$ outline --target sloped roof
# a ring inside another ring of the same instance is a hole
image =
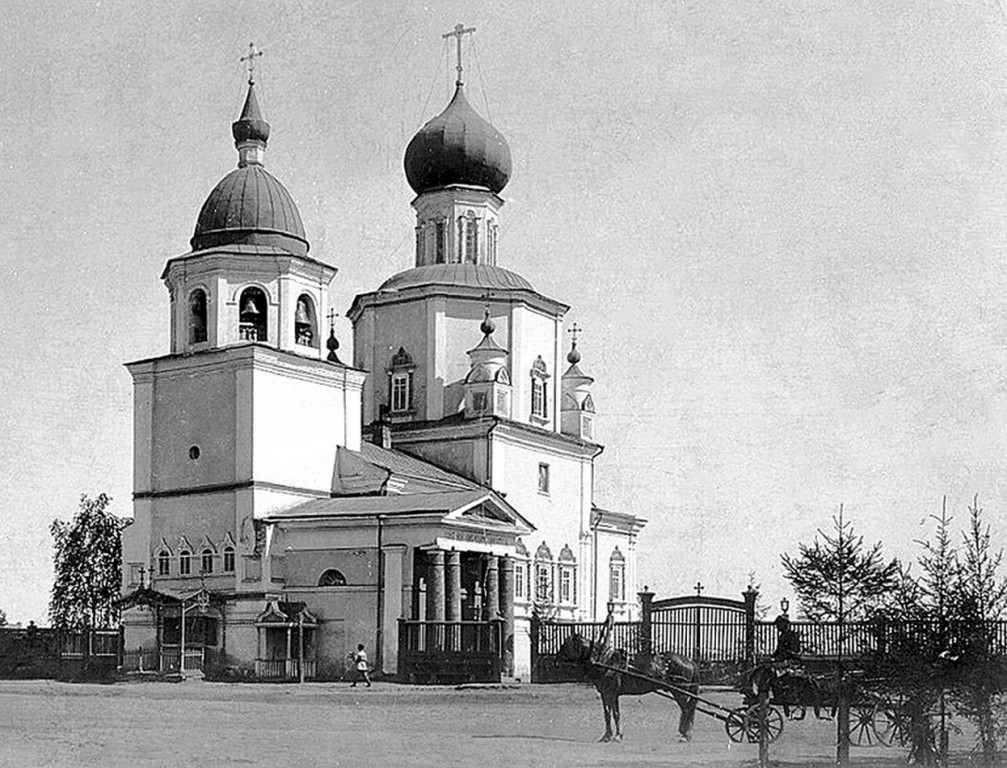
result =
[[[421,512],[442,512],[446,514],[492,496],[492,492],[484,489],[436,493],[402,494],[383,496],[351,496],[312,500],[288,509],[270,514],[269,519],[286,519],[310,517],[348,517],[364,515],[391,515]]]
[[[459,475],[444,470],[437,466],[402,452],[383,448],[373,443],[362,442],[359,454],[369,462],[395,473],[427,481],[465,489],[479,489],[479,485]]]

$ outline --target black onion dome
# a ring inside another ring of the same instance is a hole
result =
[[[497,194],[507,185],[511,171],[511,159],[509,147],[503,135],[473,109],[465,98],[463,86],[458,84],[453,99],[442,113],[428,122],[412,139],[406,149],[404,163],[407,181],[417,194],[455,184],[483,187]]]
[[[290,194],[283,185],[260,165],[250,164],[233,170],[218,183],[201,208],[191,243],[193,250],[241,244],[277,247],[297,255],[306,255],[309,246],[299,212]]]

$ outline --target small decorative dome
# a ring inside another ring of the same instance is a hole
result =
[[[485,311],[484,318],[480,325],[480,329],[483,334],[487,336],[491,335],[495,330],[496,326],[490,316],[488,307]]]
[[[566,356],[567,361],[572,365],[576,365],[582,359],[579,351],[577,350],[576,341],[573,341],[570,352]]]
[[[265,146],[270,133],[270,125],[263,119],[257,99],[253,81],[249,83],[249,87],[242,113],[238,120],[232,124],[232,132],[236,145],[250,141],[260,142]]]
[[[511,159],[509,147],[503,135],[473,109],[465,97],[463,85],[458,82],[454,96],[445,110],[438,116],[430,120],[411,140],[406,150],[404,162],[406,176],[409,184],[417,194],[451,185],[463,185],[487,188],[498,195],[507,184],[511,171]]]
[[[285,186],[262,167],[262,158],[270,132],[269,124],[263,119],[253,84],[250,80],[247,96],[240,118],[232,124],[232,131],[239,154],[238,168],[223,178],[212,191],[200,210],[191,246],[195,251],[230,245],[247,245],[272,247],[300,256],[307,255],[309,246],[298,209]]]

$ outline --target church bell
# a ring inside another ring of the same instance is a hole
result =
[[[311,322],[308,313],[306,304],[302,301],[298,301],[295,316],[295,322],[299,324],[310,324]]]
[[[245,301],[244,305],[241,312],[242,315],[255,315],[259,314],[259,311],[252,296],[248,296]]]

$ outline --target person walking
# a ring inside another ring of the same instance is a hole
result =
[[[356,677],[350,687],[356,687],[358,681],[363,680],[368,688],[372,686],[369,673],[368,659],[364,644],[358,644],[356,653],[352,654],[352,658],[355,663],[356,669]]]

